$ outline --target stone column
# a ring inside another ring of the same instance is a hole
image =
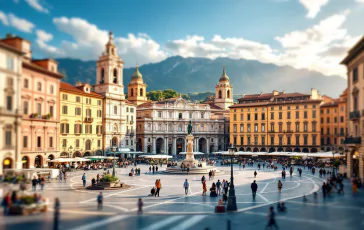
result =
[[[172,153],[174,155],[176,155],[176,137],[173,137]]]
[[[359,176],[362,182],[364,179],[364,149],[362,148],[360,149],[359,150],[359,158],[360,156],[359,161]]]
[[[16,142],[15,153],[15,168],[18,169],[22,169],[22,165],[21,148],[22,148],[21,141],[21,125],[20,120],[21,119],[17,118],[15,124],[15,131],[16,139],[15,137]]]
[[[155,154],[156,152],[156,140],[154,136],[152,139],[152,153]]]
[[[347,177],[350,178],[352,177],[352,172],[353,174],[352,169],[353,165],[351,164],[353,164],[352,160],[353,162],[352,155],[352,149],[349,149],[349,152],[347,154],[347,170],[346,168],[347,173]]]
[[[196,138],[196,152],[199,152],[199,138]]]
[[[164,144],[164,153],[167,154],[168,154],[168,137],[163,138],[165,139]]]
[[[207,144],[206,149],[207,153],[210,153],[210,147],[209,142],[210,142],[208,137],[206,137],[206,146]]]

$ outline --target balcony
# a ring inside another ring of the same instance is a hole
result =
[[[284,132],[289,133],[293,133],[293,130],[287,130]]]
[[[350,120],[356,120],[360,118],[360,111],[352,111],[354,112],[350,112],[349,115]]]
[[[84,122],[87,123],[92,123],[93,122],[93,118],[89,117],[85,117]]]
[[[351,145],[357,145],[361,144],[361,137],[347,137],[344,142],[344,144]]]

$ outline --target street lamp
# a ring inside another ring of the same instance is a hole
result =
[[[233,162],[234,154],[236,150],[236,149],[230,142],[228,149],[229,155],[231,159],[231,180],[229,193],[228,200],[227,211],[237,211],[236,197],[235,194],[234,184],[233,179],[234,181],[233,174]]]
[[[114,145],[112,148],[113,153],[114,151],[113,164],[113,169],[112,176],[115,177],[115,154],[117,150],[117,146]]]

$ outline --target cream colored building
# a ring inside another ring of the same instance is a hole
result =
[[[21,134],[21,105],[20,89],[22,69],[22,57],[23,53],[17,49],[4,43],[0,42],[0,78],[1,82],[0,87],[0,175],[3,174],[3,169],[12,168],[21,168],[20,142]]]
[[[348,130],[345,142],[349,149],[347,157],[347,172],[349,177],[359,177],[364,181],[364,35],[361,40],[351,49],[349,51],[346,58],[340,63],[346,65],[347,69],[348,94],[347,99],[347,126]]]
[[[105,50],[99,58],[96,65],[96,83],[94,87],[95,92],[104,96],[103,105],[103,148],[106,152],[111,151],[112,146],[116,146],[119,148],[128,148],[135,151],[135,136],[136,106],[125,98],[123,80],[123,67],[124,63],[117,53],[117,48],[114,43],[112,31],[109,34],[109,40],[105,47]]]
[[[103,96],[92,91],[90,85],[78,83],[74,86],[65,82],[61,82],[60,89],[60,143],[61,157],[79,157],[96,155],[103,156],[102,145],[102,137],[103,129],[102,125],[103,105]]]

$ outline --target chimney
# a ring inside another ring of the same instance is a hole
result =
[[[12,38],[14,36],[10,33],[6,34],[6,36],[7,40],[8,38]]]
[[[313,88],[311,88],[311,99],[315,100],[320,99],[321,99],[321,98],[317,90]]]
[[[76,87],[82,86],[82,82],[81,81],[77,81],[76,83]]]
[[[276,90],[273,90],[273,96],[278,96],[279,94],[280,93]]]
[[[16,49],[21,51],[25,53],[24,58],[25,56],[25,59],[31,60],[32,56],[31,47],[31,42],[27,40],[20,37],[15,36],[9,33],[9,34],[6,35],[6,38],[0,40],[2,42],[15,48]]]

